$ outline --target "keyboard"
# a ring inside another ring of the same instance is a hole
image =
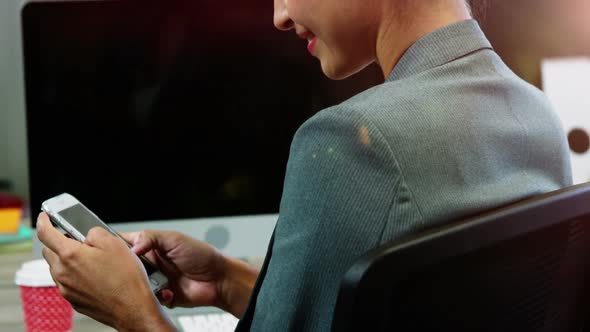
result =
[[[185,315],[177,317],[177,320],[183,332],[233,332],[238,324],[238,319],[229,313],[209,313],[207,314]]]

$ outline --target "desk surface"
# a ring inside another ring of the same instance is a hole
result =
[[[14,283],[14,274],[23,262],[33,259],[33,255],[29,245],[28,247],[24,246],[23,249],[4,252],[0,249],[0,331],[5,332],[25,332],[23,315],[20,298],[19,289]],[[73,331],[86,332],[110,332],[114,330],[85,316],[75,313],[74,318],[74,327]]]

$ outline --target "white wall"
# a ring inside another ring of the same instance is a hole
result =
[[[20,10],[23,0],[0,0],[0,179],[10,180],[13,184],[14,192],[24,197],[28,197],[28,188],[24,102],[24,91],[20,18]]]

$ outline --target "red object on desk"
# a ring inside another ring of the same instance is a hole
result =
[[[22,208],[23,206],[23,200],[13,195],[5,193],[0,193],[0,208]]]
[[[57,287],[29,287],[21,286],[21,297],[27,330],[31,332],[61,332],[72,331],[73,313],[73,309],[70,303],[63,298]]]

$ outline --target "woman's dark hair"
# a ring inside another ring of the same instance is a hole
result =
[[[489,0],[466,0],[466,2],[470,8],[472,15],[475,19],[480,20],[484,18],[488,4]]]

